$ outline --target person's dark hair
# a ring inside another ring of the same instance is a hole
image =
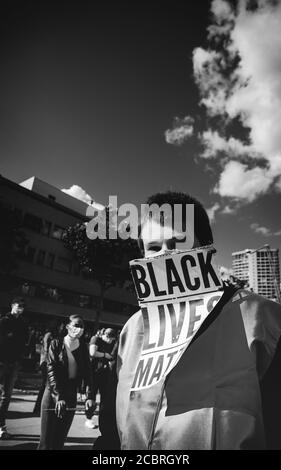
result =
[[[15,304],[19,304],[25,306],[25,302],[24,298],[20,297],[16,297],[11,301],[11,305]]]
[[[114,338],[116,337],[116,333],[114,329],[110,328],[106,328],[103,333],[104,335],[105,333],[108,337],[112,337]]]
[[[167,191],[163,192],[157,193],[149,197],[145,203],[149,205],[156,204],[160,207],[164,204],[168,204],[171,205],[172,212],[173,214],[173,208],[175,204],[179,204],[185,207],[186,204],[194,204],[194,234],[198,240],[201,246],[205,246],[209,245],[213,243],[213,236],[212,231],[210,225],[209,218],[206,211],[201,203],[197,199],[193,197],[188,194],[181,192]],[[139,227],[139,247],[143,254],[143,244],[141,235],[142,223]],[[183,210],[183,227],[187,226],[186,225],[185,214],[185,210]]]
[[[70,315],[67,319],[66,321],[66,325],[69,325],[71,322],[76,320],[77,319],[81,320],[83,323],[84,325],[84,321],[83,317],[77,314],[73,314],[75,315]]]

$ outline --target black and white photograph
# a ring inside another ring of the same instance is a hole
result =
[[[2,0],[0,12],[0,451],[51,450],[91,451],[92,465],[175,464],[187,465],[196,461],[196,450],[281,450],[281,281],[280,277],[281,213],[281,0],[142,0]],[[45,453],[35,453],[43,461]]]

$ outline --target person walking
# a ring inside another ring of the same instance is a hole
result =
[[[63,448],[66,439],[74,417],[77,400],[77,392],[83,380],[85,384],[86,392],[85,410],[88,411],[93,407],[93,389],[89,355],[87,347],[82,337],[84,330],[84,321],[79,315],[71,315],[68,319],[66,327],[67,331],[67,335],[62,339],[53,339],[50,344],[47,356],[47,383],[42,400],[41,411],[41,435],[38,450],[58,450]]]
[[[108,385],[109,377],[111,372],[114,359],[113,353],[116,340],[116,334],[113,328],[106,328],[99,332],[91,338],[89,346],[89,351],[92,364],[92,371],[94,387],[94,399],[96,397],[98,390],[100,394],[99,416],[101,413]],[[93,415],[91,416],[87,414],[86,426],[90,428],[94,427],[92,419]],[[95,407],[96,409],[96,402]],[[99,423],[100,425],[100,418]]]
[[[28,329],[26,324],[22,317],[25,305],[23,299],[17,297],[12,300],[11,305],[11,311],[5,315],[0,320],[0,439],[2,440],[11,438],[6,428],[6,418],[13,390],[18,374],[21,358],[23,357],[28,337]]]
[[[40,368],[42,380],[38,395],[34,406],[33,413],[36,416],[40,416],[40,412],[42,399],[45,389],[47,380],[47,356],[49,347],[52,340],[62,335],[62,331],[63,323],[59,324],[57,320],[50,323],[45,334],[43,338],[42,343],[40,358]]]

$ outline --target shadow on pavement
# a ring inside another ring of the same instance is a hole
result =
[[[90,444],[88,445],[76,445],[78,446],[73,445],[65,447],[64,448],[63,450],[88,450],[88,451],[92,449],[92,445]]]
[[[39,442],[39,435],[28,435],[14,434],[9,442],[9,445],[1,445],[1,450],[37,450]],[[64,450],[91,450],[96,438],[67,438],[67,445],[65,445]],[[24,441],[23,443],[11,444],[12,440],[17,441]]]
[[[16,397],[12,397],[11,400],[11,402],[35,402],[35,400],[33,399],[29,399]]]
[[[12,434],[11,441],[15,440],[16,441],[35,441],[35,440],[39,442],[40,437],[39,435],[35,435],[17,434]]]
[[[13,446],[1,446],[1,450],[36,450],[38,445],[38,443],[25,443],[21,444],[17,444]]]
[[[24,412],[16,411],[8,411],[7,415],[7,419],[17,419],[28,418],[35,417],[33,413],[34,412],[28,412],[22,411]]]
[[[24,443],[22,444],[18,444],[11,447],[12,446],[3,446],[2,445],[1,450],[10,450],[11,452],[11,449],[16,450],[37,450],[38,443]],[[88,451],[92,449],[92,445],[69,445],[71,446],[64,447],[63,451],[64,450],[88,450]]]
[[[66,441],[66,443],[78,443],[93,444],[95,439],[91,437],[68,437]]]

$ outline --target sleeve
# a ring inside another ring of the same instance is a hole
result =
[[[26,347],[30,347],[29,346],[30,335],[28,327],[25,321],[23,321],[21,327],[23,332],[20,338],[19,343],[20,358],[21,358],[24,356],[26,349]]]
[[[268,369],[264,375],[261,382],[261,393],[265,434],[267,446],[266,449],[281,450],[280,418],[281,414],[281,373],[280,375],[281,367],[281,339],[279,339],[274,357]]]
[[[117,360],[117,377],[119,377],[120,372],[122,368],[124,362],[126,362],[126,369],[135,369],[135,356],[139,351],[142,343],[143,335],[143,323],[141,310],[139,310],[131,317],[128,320],[123,327],[120,334],[118,343]]]
[[[98,346],[98,338],[96,335],[94,336],[90,339],[90,341],[89,345],[94,345]]]
[[[118,350],[119,344],[118,345],[119,341],[117,340],[116,340],[113,347],[111,352],[111,356],[112,356],[114,361],[116,361],[117,357]]]
[[[86,399],[94,399],[93,386],[93,377],[91,365],[90,358],[88,350],[86,343],[83,342],[82,345],[83,350],[84,372],[84,376],[83,378],[86,389]]]
[[[248,343],[250,349],[256,357],[256,364],[259,377],[261,379],[270,365],[275,354],[278,342],[281,335],[281,305],[278,303],[259,296],[254,296],[249,298],[246,302],[241,304],[241,308],[244,325]]]
[[[52,340],[52,336],[51,332],[49,332],[44,335],[42,344],[43,352],[45,356],[46,357],[47,357],[50,344]]]
[[[47,357],[47,374],[52,396],[57,400],[55,401],[64,400],[63,387],[61,386],[59,374],[58,353],[58,340],[52,340],[49,347]]]
[[[5,318],[0,318],[0,344],[1,346],[4,342],[6,334],[6,323]]]
[[[104,397],[104,401],[100,411],[99,420],[99,425],[101,434],[95,441],[93,446],[93,450],[97,451],[104,450],[120,450],[120,443],[117,426],[116,417],[116,394],[117,386],[116,363],[114,367],[109,375],[108,380],[106,393]]]

